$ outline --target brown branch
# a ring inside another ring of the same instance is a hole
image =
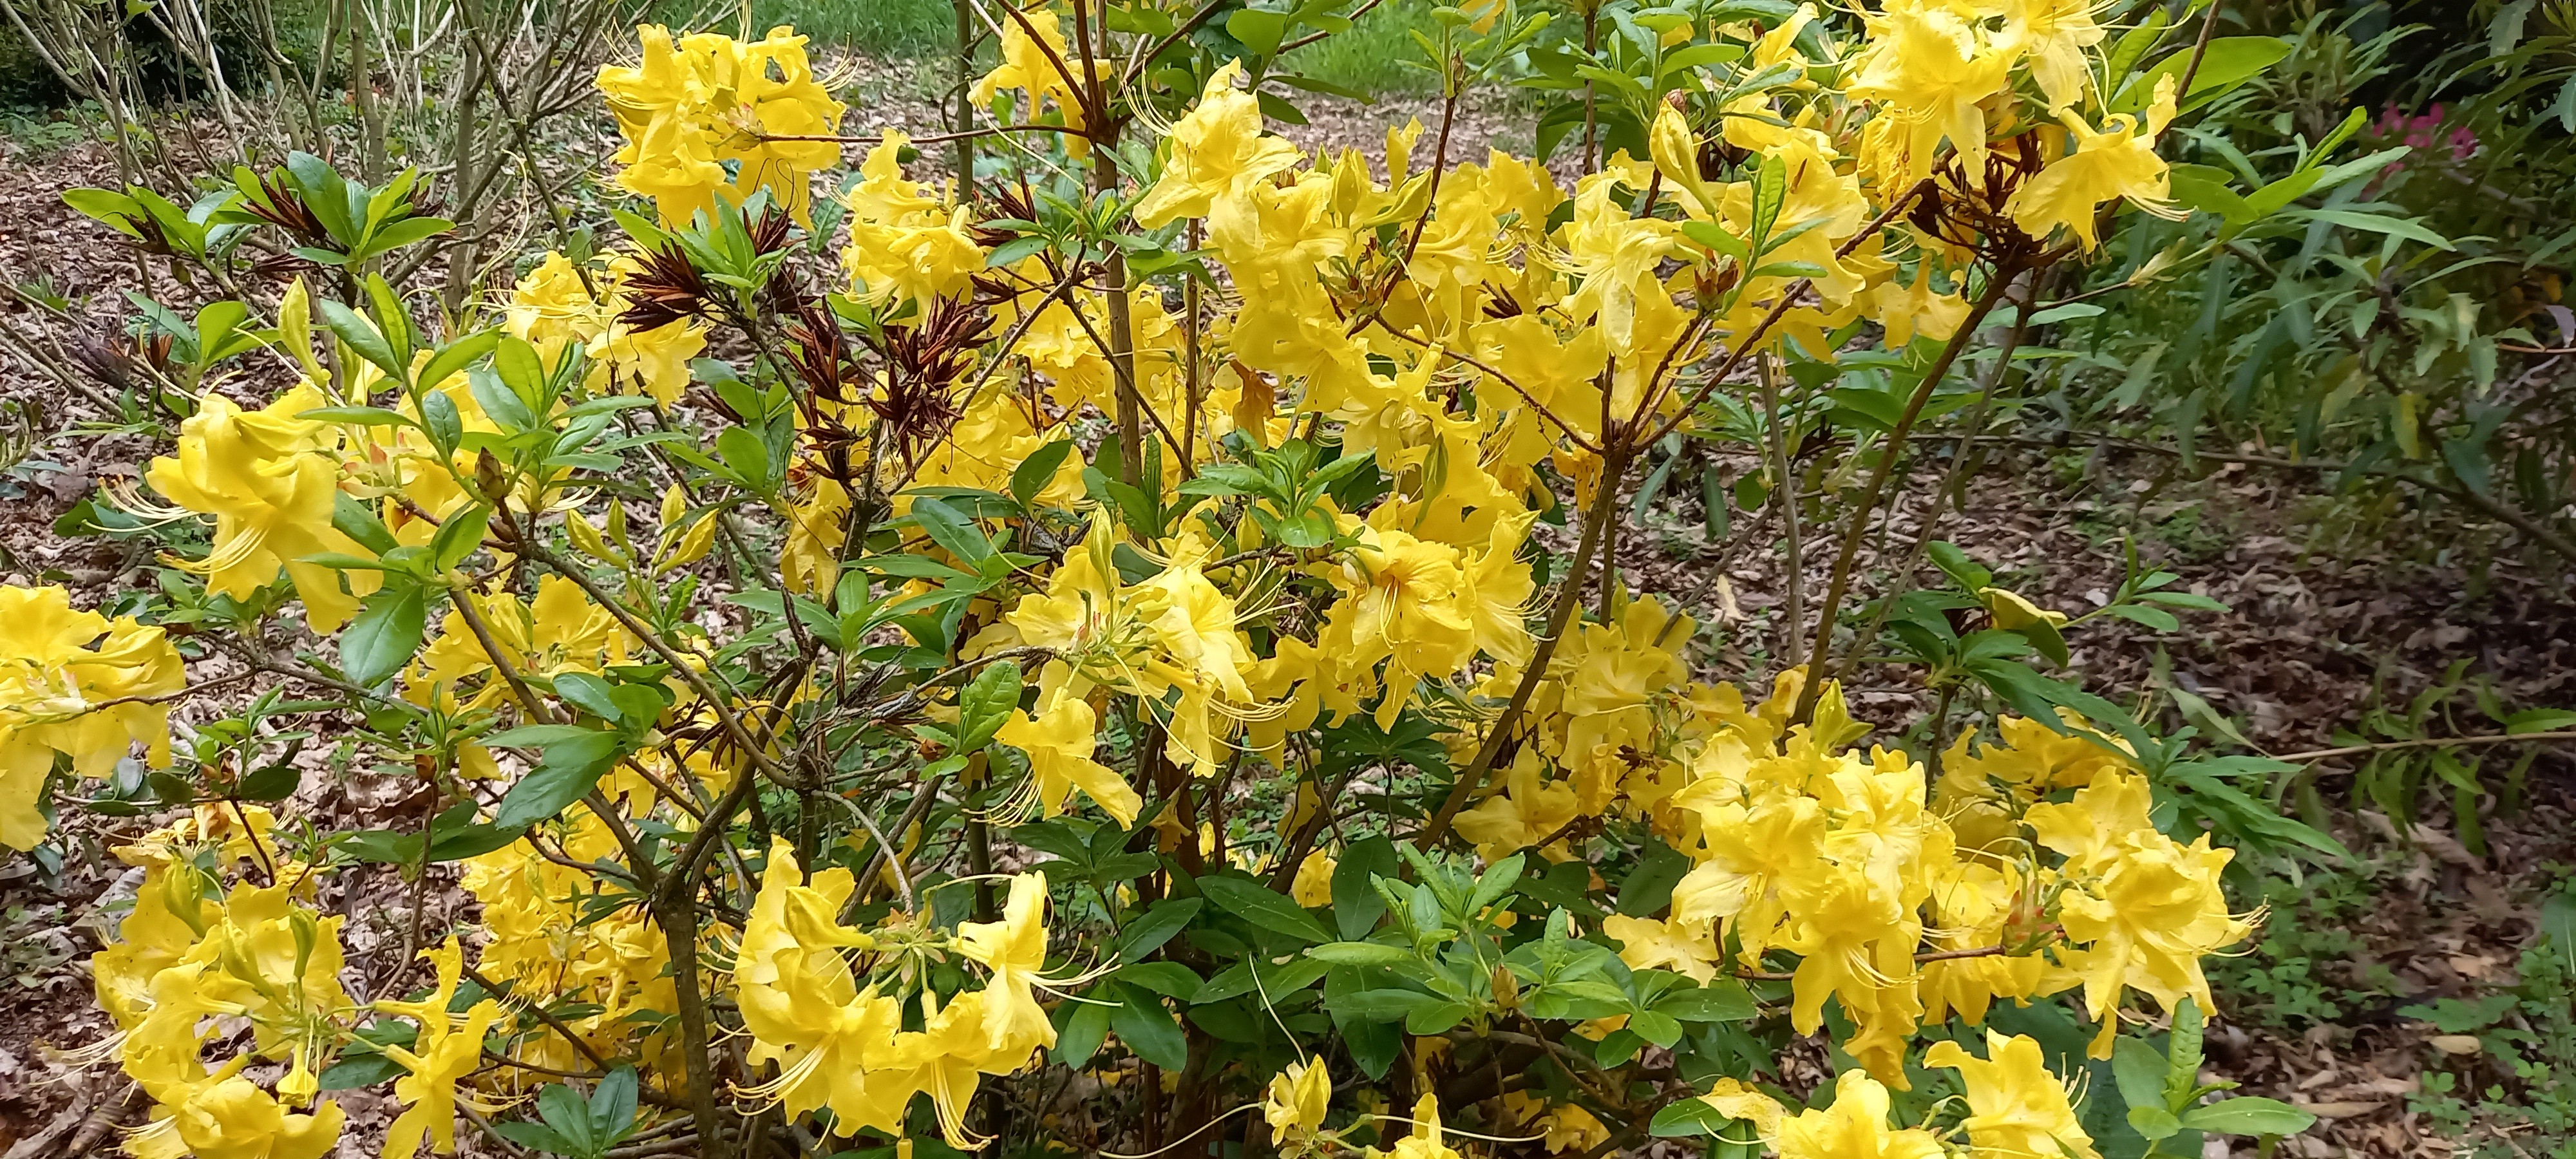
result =
[[[1790,721],[1800,724],[1809,720],[1821,694],[1838,606],[1847,592],[1858,550],[1887,482],[1906,447],[1916,423],[1942,379],[2010,285],[2014,269],[1995,270],[1989,287],[1971,308],[1969,314],[1927,370],[1887,438],[1884,451],[1867,479],[1839,547],[1825,594],[1818,606],[1818,623],[1809,646],[1804,687]]]
[[[2576,729],[2524,733],[2441,738],[2419,738],[2346,746],[2289,754],[2272,758],[2289,764],[2403,749],[2539,742],[2576,741]]]

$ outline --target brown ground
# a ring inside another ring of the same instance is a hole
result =
[[[2265,752],[2320,749],[2370,705],[2375,677],[2398,703],[2462,658],[2519,706],[2576,704],[2576,613],[2563,570],[2526,566],[2512,549],[2474,576],[2457,561],[2485,558],[2493,530],[2460,526],[2456,512],[2387,506],[2357,528],[2317,521],[2339,510],[2310,500],[2312,480],[2235,470],[2196,484],[2163,484],[2164,460],[2080,449],[2018,449],[1985,473],[1943,531],[2044,607],[2095,608],[2122,576],[2122,533],[2135,534],[2141,556],[2185,576],[2183,586],[2233,605],[2229,614],[2186,614],[2183,631],[2165,637],[2123,623],[2078,634],[2076,659],[2097,689],[2143,688],[2166,656],[2172,685],[2204,698]],[[2317,967],[2357,981],[2371,964],[2385,967],[2409,1001],[2473,994],[2508,980],[2519,952],[2536,937],[2535,897],[2576,857],[2576,769],[2563,749],[2532,767],[2526,812],[2489,820],[2490,855],[2473,857],[2437,823],[2402,842],[2386,819],[2341,802],[2350,766],[2329,763],[2321,781],[2337,835],[2357,851],[2380,894],[2354,924],[2362,948],[2347,962]],[[103,1096],[123,1097],[112,1070],[70,1066],[56,1052],[96,1041],[107,1023],[92,1007],[82,962],[111,932],[104,908],[133,886],[100,848],[109,831],[138,831],[151,819],[72,821],[74,855],[54,874],[19,856],[0,860],[0,1078],[0,1155],[31,1134],[58,1147]],[[2391,1001],[2297,1033],[2231,1023],[2213,1033],[2212,1068],[2255,1092],[2309,1105],[2328,1120],[2321,1132],[2288,1145],[2298,1155],[2448,1153],[2405,1102],[2428,1066],[2477,1066],[2444,1059]],[[133,473],[148,450],[135,439],[68,434],[66,424],[100,417],[0,349],[0,395],[38,403],[46,437],[29,459],[0,478],[0,579],[71,584],[94,601],[142,581],[141,561],[112,546],[57,540],[50,523],[102,478]],[[63,207],[60,190],[114,179],[107,153],[89,144],[35,158],[12,142],[0,149],[0,279],[43,282],[79,303],[101,331],[117,326],[137,269],[107,231]],[[1783,569],[1766,543],[1731,560],[1720,588],[1694,499],[1681,500],[1621,541],[1620,572],[1632,585],[1693,603],[1703,622],[1704,674],[1765,682],[1779,663]],[[324,887],[326,904],[350,916],[351,965],[377,988],[400,981],[411,895],[387,873],[351,873]],[[1314,101],[1316,125],[1289,133],[1308,148],[1349,143],[1375,154],[1384,126],[1418,114],[1436,131],[1436,101],[1362,109]],[[339,825],[380,824],[406,807],[398,786],[361,774],[299,801]],[[1853,697],[1856,713],[1898,733],[1930,708],[1896,668],[1865,670]],[[867,124],[921,122],[920,82],[901,72],[868,76]],[[1526,132],[1501,109],[1472,109],[1454,133],[1453,157],[1475,159],[1488,141],[1525,147]],[[1908,545],[1941,460],[1917,466],[1890,540]],[[435,888],[425,898],[431,929],[447,919],[456,901]],[[353,1128],[391,1113],[351,1100]],[[1809,592],[1823,588],[1822,551],[1810,549]],[[25,330],[32,314],[0,304],[0,319]],[[2461,732],[2495,731],[2464,717]]]

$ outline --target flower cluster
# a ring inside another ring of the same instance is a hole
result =
[[[617,175],[619,187],[654,200],[664,222],[684,223],[723,204],[740,206],[755,189],[768,189],[799,222],[806,220],[811,196],[809,175],[838,163],[839,147],[828,140],[779,140],[783,137],[827,137],[835,131],[844,108],[813,75],[805,50],[805,38],[782,26],[760,41],[740,42],[721,34],[699,33],[676,37],[664,27],[649,25],[637,29],[643,57],[636,65],[603,67],[597,80],[626,142],[614,159],[624,167]]]
[[[35,847],[48,828],[37,802],[59,754],[67,756],[76,776],[104,778],[137,741],[145,745],[152,768],[171,764],[166,707],[156,699],[178,692],[184,683],[182,658],[160,628],[142,626],[129,616],[112,622],[94,612],[74,610],[63,588],[0,587],[0,845],[22,850]]]
[[[831,1110],[833,1134],[847,1136],[868,1129],[902,1136],[906,1110],[916,1094],[928,1094],[951,1146],[980,1146],[964,1125],[965,1109],[983,1077],[1020,1070],[1058,1035],[1032,988],[1055,983],[1043,973],[1047,954],[1046,882],[1042,873],[1013,877],[1001,921],[964,924],[952,939],[910,930],[863,931],[842,924],[839,916],[857,885],[849,870],[836,867],[805,877],[791,848],[774,848],[732,971],[755,1063],[778,1063],[779,1074],[752,1092],[798,1116],[822,1107]],[[919,987],[920,1030],[905,1030],[906,991],[925,959],[952,954],[985,968],[987,986],[947,997]],[[872,959],[863,984],[844,951],[856,951]]]

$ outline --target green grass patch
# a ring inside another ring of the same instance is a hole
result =
[[[756,36],[777,25],[791,25],[818,47],[840,48],[878,57],[918,58],[951,53],[954,43],[954,10],[948,0],[750,0],[752,33]],[[741,4],[680,0],[659,0],[653,10],[656,19],[671,25],[730,31],[740,23]]]
[[[1405,63],[1423,61],[1424,53],[1409,32],[1434,28],[1429,0],[1389,0],[1358,19],[1348,31],[1330,36],[1286,56],[1282,63],[1286,69],[1340,87],[1375,95],[1410,95],[1437,92],[1437,79],[1430,71]]]
[[[754,35],[783,23],[810,37],[814,44],[879,57],[917,59],[951,55],[954,43],[954,11],[948,0],[750,0]],[[1294,52],[1281,61],[1285,68],[1332,85],[1372,95],[1410,95],[1436,91],[1436,81],[1428,72],[1403,63],[1423,57],[1409,30],[1432,28],[1430,0],[1388,0],[1356,20],[1352,28]],[[708,0],[659,0],[652,11],[655,19],[672,26],[731,30],[741,23],[739,4]]]

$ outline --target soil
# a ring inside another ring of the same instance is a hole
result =
[[[2080,613],[2103,604],[2125,573],[2127,548],[2232,611],[2187,614],[2178,633],[2118,622],[2077,634],[2074,663],[2093,689],[2175,688],[2203,699],[2260,752],[2326,749],[2371,706],[2402,702],[2459,660],[2517,706],[2576,703],[2576,610],[2565,575],[2449,510],[2319,499],[2315,479],[2232,467],[2195,482],[2172,477],[2170,460],[2103,448],[2003,445],[1938,530],[2038,604]],[[2350,761],[2321,765],[2331,829],[2367,863],[2380,895],[2355,924],[2350,978],[2382,966],[2410,1001],[2471,994],[2502,984],[2537,932],[2536,896],[2576,854],[2576,763],[2564,747],[2533,764],[2522,813],[2488,818],[2486,856],[2472,855],[2439,819],[2411,833],[2347,800]],[[114,1070],[66,1056],[109,1032],[90,997],[84,958],[112,936],[108,912],[135,884],[104,848],[157,822],[66,814],[63,863],[0,858],[0,1004],[0,1155],[48,1155],[93,1121],[132,1123],[139,1114]],[[2429,1068],[2459,1069],[2389,1004],[2296,1030],[2219,1021],[2210,1068],[2255,1092],[2311,1107],[2326,1124],[2287,1146],[2299,1156],[2449,1153],[2407,1102]],[[1618,542],[1618,576],[1632,588],[1689,604],[1704,625],[1694,654],[1703,675],[1763,686],[1783,663],[1787,582],[1773,526],[1742,544],[1753,516],[1737,512],[1734,538],[1712,541],[1698,508],[1698,469],[1745,473],[1753,463],[1695,448],[1657,511]],[[150,446],[83,428],[110,419],[0,343],[0,397],[34,404],[36,442],[0,480],[0,580],[66,584],[89,606],[148,581],[148,560],[98,541],[56,537],[51,524],[103,481],[134,477]],[[162,278],[147,286],[120,238],[63,205],[64,188],[115,183],[113,155],[93,141],[43,151],[0,142],[0,281],[46,284],[99,334],[118,327],[128,291],[187,294]],[[434,931],[461,915],[462,899],[437,877],[417,891],[386,870],[348,870],[323,885],[325,906],[347,916],[352,989],[385,994],[405,984],[416,922]],[[1418,115],[1437,132],[1437,101],[1393,101],[1371,108],[1321,97],[1306,103],[1312,123],[1285,131],[1303,147],[1379,151],[1385,127]],[[415,806],[401,780],[363,773],[310,779],[295,806],[331,828],[381,824]],[[1940,452],[1917,459],[1884,539],[1892,547],[1863,556],[1862,590],[1880,592],[1914,538],[1948,462]],[[936,126],[917,65],[871,66],[852,70],[864,80],[854,124]],[[1933,702],[1896,666],[1863,666],[1851,693],[1855,713],[1890,737],[1918,727]],[[1526,118],[1505,105],[1467,108],[1452,129],[1452,157],[1479,159],[1488,143],[1527,148]],[[379,1097],[344,1098],[352,1119],[341,1152],[354,1157],[390,1112]],[[1807,600],[1825,587],[1824,532],[1808,528]],[[0,298],[0,322],[22,336],[42,325],[37,313]],[[2168,728],[2187,723],[2161,695]],[[191,667],[203,679],[225,674],[212,662]]]

